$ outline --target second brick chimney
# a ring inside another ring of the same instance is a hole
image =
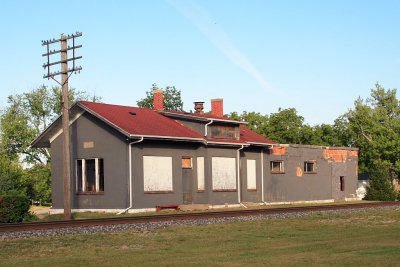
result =
[[[219,99],[211,99],[211,114],[212,114],[219,117],[223,117],[223,99],[221,98],[217,98]]]
[[[160,89],[157,88],[153,89],[153,105],[154,109],[158,110],[162,110],[164,109],[163,102],[163,91]]]

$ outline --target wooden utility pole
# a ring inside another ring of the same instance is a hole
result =
[[[61,67],[62,99],[61,103],[62,111],[62,117],[63,139],[63,182],[64,204],[64,220],[71,220],[71,194],[70,155],[70,142],[69,119],[68,82],[68,65],[67,58],[68,60],[67,49],[67,41],[66,37],[62,33],[61,38]]]
[[[43,64],[43,68],[47,68],[47,75],[44,75],[44,78],[52,79],[62,86],[61,104],[63,137],[63,174],[64,218],[66,220],[71,220],[71,175],[70,142],[69,119],[68,82],[70,75],[74,72],[80,71],[83,68],[75,66],[75,60],[82,58],[81,56],[77,57],[75,55],[75,49],[82,47],[82,45],[75,46],[75,38],[82,36],[82,33],[77,33],[74,35],[70,35],[66,36],[62,34],[60,39],[55,40],[55,39],[47,41],[42,41],[42,45],[47,45],[47,52],[41,56],[47,56],[47,64]],[[60,61],[50,63],[50,56],[58,53],[62,54]],[[61,49],[50,51],[49,44],[61,42]],[[60,71],[51,73],[50,66],[57,65],[61,63],[61,67]],[[68,50],[72,50],[73,54],[72,58],[68,58]],[[69,47],[67,43],[70,38],[73,42],[73,46]],[[68,62],[72,61],[73,65],[72,69],[68,69]],[[54,78],[57,75],[61,75],[61,83]]]

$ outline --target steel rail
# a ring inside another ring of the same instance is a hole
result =
[[[63,228],[84,227],[125,224],[135,224],[153,222],[187,220],[192,220],[216,218],[227,217],[233,217],[257,215],[269,215],[300,212],[323,211],[355,209],[396,206],[400,207],[400,202],[374,202],[372,203],[338,204],[329,205],[309,206],[274,208],[264,208],[240,210],[216,211],[199,212],[150,215],[137,216],[88,219],[65,220],[51,221],[16,223],[0,223],[0,232],[11,232],[24,231],[41,230]]]

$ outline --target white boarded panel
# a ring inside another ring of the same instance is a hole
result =
[[[204,170],[204,157],[198,157],[197,160],[197,189],[200,190],[205,190],[205,184],[204,179],[205,181]]]
[[[216,157],[212,157],[212,180],[213,190],[232,190],[236,189],[236,158]]]
[[[172,180],[172,157],[143,156],[144,185],[144,191],[150,192],[159,191],[173,191]]]
[[[247,189],[256,189],[256,160],[248,159],[247,160]]]

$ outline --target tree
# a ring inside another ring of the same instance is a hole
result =
[[[20,166],[18,162],[14,160],[10,160],[5,154],[0,152],[0,196],[6,192],[13,191],[20,191],[26,193],[27,191],[27,187],[22,178],[23,174],[23,170]]]
[[[61,90],[57,87],[49,88],[44,85],[27,93],[12,95],[8,97],[8,106],[0,117],[1,133],[1,146],[3,150],[10,158],[23,160],[25,162],[31,164],[44,164],[51,159],[48,150],[44,148],[31,148],[30,144],[34,138],[47,128],[51,122],[61,114]],[[97,102],[100,98],[96,96],[91,96],[82,91],[77,91],[72,88],[68,91],[71,105],[78,100],[91,100]]]
[[[28,194],[30,199],[42,200],[46,202],[50,202],[51,195],[50,182],[50,158],[49,151],[45,148],[32,148],[30,145],[34,138],[47,128],[61,113],[61,90],[57,87],[49,88],[44,85],[27,93],[12,95],[8,96],[8,105],[2,113],[0,119],[1,136],[0,139],[0,191],[7,192],[15,190]],[[96,102],[101,99],[96,96],[92,96],[82,91],[78,91],[74,89],[69,89],[69,96],[71,105],[78,100],[91,100]]]
[[[179,111],[183,111],[183,103],[181,97],[181,91],[176,89],[175,86],[166,86],[166,87],[163,91],[163,96],[164,109],[166,110]],[[146,97],[138,101],[137,102],[138,107],[147,108],[154,108],[153,101],[153,89],[157,89],[157,85],[153,84],[151,89],[150,90],[146,92]]]
[[[302,143],[302,131],[304,119],[302,116],[298,115],[295,108],[281,109],[280,107],[277,113],[273,113],[269,116],[268,125],[266,128],[265,135],[272,140],[281,143],[286,143],[297,144]]]
[[[393,186],[391,182],[390,169],[390,165],[386,163],[381,161],[376,161],[378,162],[374,162],[374,165],[370,172],[370,182],[366,195],[364,199],[366,200],[389,201],[394,201],[396,198],[396,193]]]
[[[354,145],[360,149],[359,157],[360,163],[360,172],[372,172],[375,167],[380,162],[387,164],[390,171],[393,175],[392,179],[399,176],[400,172],[400,108],[399,101],[396,96],[396,89],[390,89],[386,90],[376,82],[375,88],[371,89],[371,97],[365,101],[360,98],[355,101],[354,108],[350,110],[345,115],[348,121],[349,128],[354,139]]]
[[[263,115],[257,112],[251,112],[243,111],[243,113],[239,115],[237,112],[233,112],[228,115],[228,117],[234,120],[247,122],[247,127],[252,130],[258,133],[259,134],[264,135],[265,133],[268,122],[268,115]]]

